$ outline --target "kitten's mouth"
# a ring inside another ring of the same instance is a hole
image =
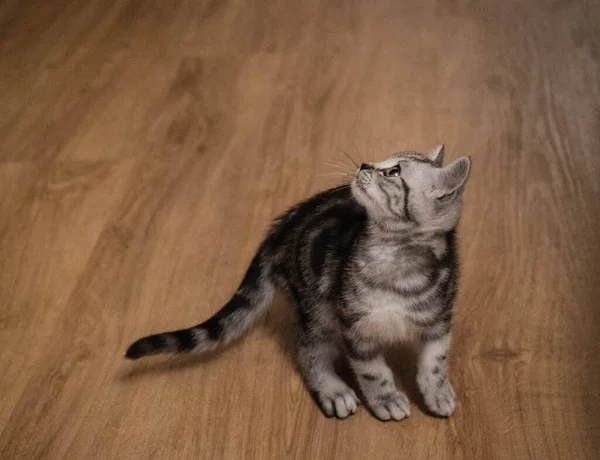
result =
[[[363,169],[358,171],[356,175],[355,181],[358,186],[362,188],[366,187],[368,185],[372,182],[372,171]]]
[[[352,182],[351,186],[355,199],[360,203],[366,206],[369,200],[368,195],[367,189],[372,181],[372,177],[369,171],[361,170],[356,173],[356,174]]]

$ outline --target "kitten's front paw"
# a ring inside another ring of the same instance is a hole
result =
[[[454,411],[456,406],[454,389],[447,379],[441,383],[439,387],[427,392],[424,396],[425,403],[428,409],[436,415],[444,417],[450,416]]]
[[[343,419],[355,413],[360,403],[358,398],[353,390],[349,388],[334,392],[329,393],[322,392],[315,395],[318,402],[322,410],[327,417],[331,417],[335,416],[340,419]]]
[[[383,395],[376,396],[376,401],[370,404],[370,408],[374,415],[380,420],[385,421],[394,420],[398,421],[410,416],[410,404],[408,399],[405,394],[395,390],[394,392]]]

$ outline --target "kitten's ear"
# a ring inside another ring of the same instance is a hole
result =
[[[470,157],[463,157],[456,160],[441,170],[442,176],[442,180],[440,186],[440,191],[444,194],[450,194],[464,187],[469,176],[471,168],[471,161]]]
[[[430,160],[434,163],[435,166],[440,167],[441,167],[443,163],[444,151],[444,144],[440,145],[439,145],[429,152],[428,156]]]

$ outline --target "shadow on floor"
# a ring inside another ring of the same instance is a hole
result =
[[[147,375],[167,373],[173,373],[194,367],[204,365],[218,359],[223,354],[235,348],[244,346],[245,336],[238,340],[219,349],[205,354],[188,354],[159,356],[144,360],[134,362],[128,361],[126,369],[121,368],[117,375],[117,379],[124,381]],[[278,344],[282,355],[286,356],[297,370],[295,354],[297,335],[293,308],[288,299],[282,295],[277,295],[271,307],[266,314],[255,327],[260,328]],[[396,386],[405,392],[413,404],[417,405],[423,412],[428,413],[416,383],[416,355],[412,347],[405,345],[400,345],[386,350],[386,359],[396,378]],[[357,386],[355,378],[348,365],[343,361],[338,364],[339,375],[356,390]]]

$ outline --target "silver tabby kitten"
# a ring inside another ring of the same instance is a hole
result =
[[[463,193],[470,170],[470,158],[461,158],[446,167],[442,167],[443,145],[427,155],[411,152],[399,153],[380,163],[363,164],[349,184],[325,191],[292,208],[276,221],[255,256],[239,288],[228,303],[210,319],[192,328],[145,337],[132,344],[125,355],[131,359],[162,352],[205,351],[237,338],[261,316],[270,304],[276,287],[286,291],[293,301],[299,324],[298,363],[307,387],[325,414],[345,418],[357,410],[359,400],[355,392],[333,369],[337,357],[344,356],[354,372],[365,403],[379,420],[400,420],[410,415],[409,400],[395,386],[392,372],[380,352],[384,346],[403,340],[414,340],[420,344],[417,380],[427,406],[435,415],[448,416],[455,410],[455,394],[449,380],[447,359],[451,340],[451,317],[457,286],[458,267],[454,232],[461,214]]]

